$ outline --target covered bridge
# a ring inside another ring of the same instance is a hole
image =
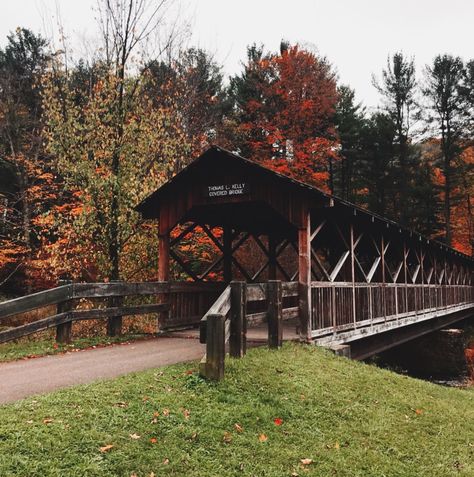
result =
[[[248,282],[264,282],[268,280],[297,281],[299,332],[302,339],[328,345],[351,344],[353,355],[360,358],[467,317],[474,306],[472,279],[474,267],[471,258],[441,243],[429,239],[396,223],[330,195],[316,188],[283,175],[214,145],[139,205],[136,209],[147,219],[157,219],[159,224],[159,281],[168,281],[170,277],[170,261],[174,260],[193,281],[207,281],[213,271],[221,271],[219,275],[226,284],[236,279]],[[221,254],[206,269],[196,270],[177,250],[178,243],[197,231],[208,235]],[[243,255],[240,251],[250,240],[252,244]],[[249,254],[253,254],[255,260],[244,263]],[[178,226],[180,233],[172,232]]]

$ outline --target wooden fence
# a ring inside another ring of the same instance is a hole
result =
[[[379,323],[419,316],[426,315],[456,311],[461,308],[474,306],[474,288],[470,285],[386,284],[377,283],[313,282],[311,299],[312,307],[312,338],[319,337],[331,333],[338,333]]]
[[[298,282],[269,281],[261,284],[247,284],[243,282],[232,282],[223,292],[201,320],[200,335],[200,342],[206,344],[206,353],[200,363],[200,375],[213,380],[221,380],[224,375],[226,343],[229,343],[229,356],[240,358],[246,354],[246,334],[248,326],[268,321],[268,343],[270,347],[280,347],[283,339],[282,320],[298,317],[299,309],[294,302],[294,298],[298,297]],[[264,311],[251,311],[257,303],[263,305]]]
[[[5,330],[0,332],[0,343],[16,339],[37,332],[56,327],[56,338],[58,342],[70,342],[73,321],[107,319],[107,335],[114,336],[121,333],[123,316],[151,314],[160,314],[160,329],[169,329],[177,327],[198,324],[202,316],[215,300],[223,288],[222,284],[217,283],[169,282],[112,282],[110,283],[65,283],[56,288],[0,303],[0,327],[10,317],[53,305],[57,305],[54,313],[41,319]],[[77,304],[86,301],[92,308],[77,308]],[[156,302],[150,303],[154,296]]]

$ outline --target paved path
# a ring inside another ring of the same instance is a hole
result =
[[[174,337],[159,337],[159,338],[118,345],[38,358],[5,363],[0,363],[0,404],[11,402],[36,394],[46,393],[58,389],[78,384],[89,383],[98,379],[111,378],[133,372],[202,358],[205,351],[205,346],[200,344],[198,340]]]

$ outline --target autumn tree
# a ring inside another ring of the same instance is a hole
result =
[[[57,208],[45,220],[50,227],[56,225],[58,239],[51,247],[57,266],[65,266],[73,276],[89,279],[115,279],[137,277],[155,260],[152,238],[153,229],[142,225],[133,208],[140,200],[165,180],[168,163],[178,159],[189,152],[176,109],[154,107],[153,98],[146,94],[151,79],[147,71],[140,68],[144,63],[138,49],[164,21],[167,2],[104,0],[101,4],[102,46],[103,56],[95,67],[88,69],[93,75],[90,83],[81,81],[84,72],[79,69],[73,75],[61,56],[52,64],[51,73],[44,77],[44,99],[48,151],[56,160],[57,167],[73,200]],[[169,45],[170,37],[164,43]]]
[[[22,271],[23,280],[30,285],[30,261],[36,246],[35,217],[43,211],[48,196],[47,187],[52,178],[48,172],[43,153],[40,92],[39,81],[46,65],[46,40],[27,29],[18,28],[15,32],[9,35],[6,47],[0,51],[0,171],[5,179],[9,177],[11,182],[4,187],[1,201],[2,223],[0,234],[0,275],[0,283],[12,277],[15,271]]]
[[[333,189],[333,162],[337,157],[337,144],[334,123],[335,104],[337,100],[336,77],[328,60],[308,50],[282,42],[280,54],[264,54],[263,49],[253,46],[248,49],[248,61],[242,74],[231,79],[230,90],[243,139],[243,143],[240,148],[243,153],[256,160],[262,161],[280,171],[310,182],[321,187]]]

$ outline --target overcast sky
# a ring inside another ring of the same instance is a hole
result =
[[[277,50],[281,39],[313,45],[335,65],[341,81],[356,89],[357,98],[369,106],[377,105],[378,96],[371,83],[371,74],[378,74],[384,66],[388,54],[400,50],[415,57],[418,71],[438,53],[451,53],[467,59],[474,57],[473,38],[474,0],[236,0],[181,0],[184,15],[190,18],[194,43],[213,52],[227,74],[239,72],[241,62],[245,59],[246,46],[252,42],[262,43],[271,50]],[[97,0],[1,0],[0,31],[0,44],[4,45],[7,33],[19,26],[27,27],[41,33],[49,35],[56,24],[57,5],[69,37],[78,51],[82,48],[83,40],[94,36],[96,29],[93,8]]]

